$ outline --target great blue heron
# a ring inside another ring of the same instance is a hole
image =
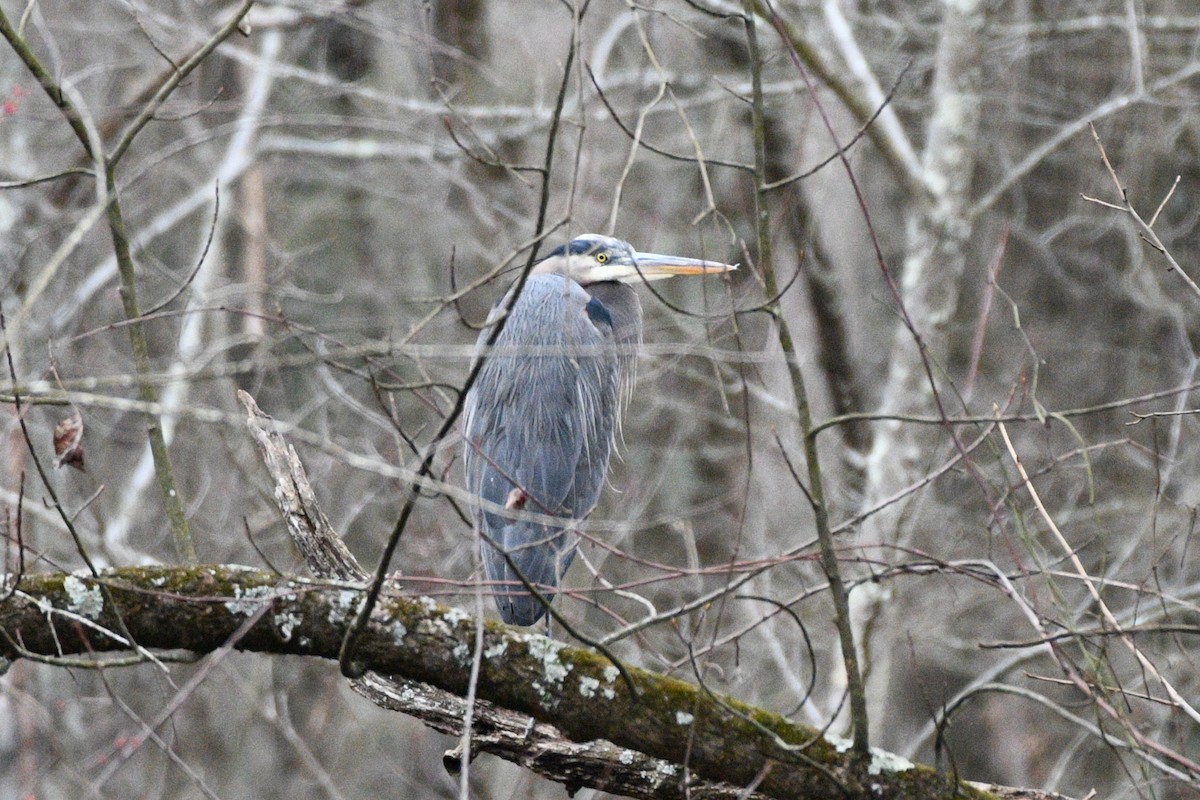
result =
[[[547,612],[544,604],[523,588],[518,572],[549,602],[573,558],[579,537],[571,525],[586,517],[595,506],[607,471],[614,428],[632,383],[636,349],[642,337],[642,310],[636,291],[628,284],[672,276],[714,274],[737,268],[723,263],[634,251],[628,243],[608,236],[587,233],[552,251],[535,266],[468,395],[464,412],[465,465],[468,490],[483,500],[476,513],[483,562],[502,618],[509,623],[531,626]],[[563,519],[562,526],[500,513],[494,507]],[[485,344],[489,332],[486,328],[478,341]]]

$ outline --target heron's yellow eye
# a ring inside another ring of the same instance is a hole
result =
[[[598,264],[605,264],[609,259],[608,253],[601,252],[596,254],[595,258]]]

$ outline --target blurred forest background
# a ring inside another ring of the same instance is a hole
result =
[[[557,604],[569,620],[625,657],[846,736],[845,680],[826,579],[816,558],[803,430],[787,358],[801,365],[816,426],[820,468],[862,656],[873,744],[981,780],[1112,798],[1186,798],[1200,793],[1200,544],[1192,541],[1200,492],[1200,427],[1191,413],[1200,384],[1200,298],[1180,272],[1200,277],[1200,16],[1191,2],[1128,0],[833,0],[742,4],[718,1],[260,3],[164,100],[112,169],[136,272],[140,326],[132,325],[97,168],[76,133],[110,155],[161,84],[236,11],[230,2],[3,2],[4,15],[79,111],[75,130],[8,45],[0,53],[0,293],[23,415],[39,458],[50,463],[55,424],[79,412],[87,472],[61,468],[49,478],[97,565],[179,562],[146,430],[158,418],[199,560],[301,571],[233,394],[242,387],[290,431],[330,519],[365,565],[376,564],[417,463],[465,379],[478,326],[540,238],[541,253],[582,232],[612,233],[641,249],[741,263],[733,276],[643,287],[647,339],[609,484]],[[121,754],[197,667],[81,670],[20,661],[0,680],[0,797],[458,797],[439,757],[454,741],[355,696],[331,664],[233,654],[211,673],[160,731],[164,741]],[[74,570],[83,564],[32,465],[7,370],[0,380],[0,489],[8,571],[18,569],[18,515],[26,571]],[[412,590],[474,610],[475,545],[462,500],[432,491],[420,499],[394,562]],[[487,755],[472,770],[476,798],[562,797],[563,788]],[[457,442],[446,441],[435,461],[437,479],[461,487]],[[751,97],[756,72],[764,96],[763,167],[757,170]],[[1098,138],[1142,223],[1129,212],[1101,156]],[[140,366],[129,329],[143,331],[149,359]],[[770,258],[755,230],[759,186]],[[775,330],[782,320],[797,346],[785,354]]]

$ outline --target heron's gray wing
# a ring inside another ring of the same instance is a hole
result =
[[[579,516],[591,509],[580,505],[575,493],[576,471],[585,455],[590,459],[606,454],[612,426],[609,397],[615,384],[613,356],[602,350],[609,340],[585,312],[590,298],[578,285],[556,275],[531,277],[493,351],[486,361],[468,397],[464,426],[468,487],[474,491],[490,489],[484,482],[473,483],[491,470],[505,487],[501,495],[487,498],[503,505],[512,488],[519,488],[529,495],[529,511],[558,516]],[[480,336],[480,346],[486,341],[486,332]]]
[[[490,503],[568,519],[582,518],[594,507],[606,472],[616,408],[618,365],[612,344],[611,327],[588,306],[592,299],[575,283],[555,274],[530,277],[491,356],[486,361],[468,397],[464,425],[467,488]],[[476,516],[482,533],[507,552],[528,581],[554,588],[573,557],[576,535],[557,526],[517,520],[482,507]],[[511,591],[496,598],[504,619],[528,626],[545,613],[539,602],[522,591]],[[504,558],[485,542],[482,549],[489,579],[518,582]]]

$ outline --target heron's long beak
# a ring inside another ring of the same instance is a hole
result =
[[[640,279],[647,280],[655,280],[678,275],[695,275],[718,274],[736,270],[738,265],[677,256],[650,253],[634,252],[633,259],[637,266],[630,265],[633,273],[622,280],[632,282]]]

